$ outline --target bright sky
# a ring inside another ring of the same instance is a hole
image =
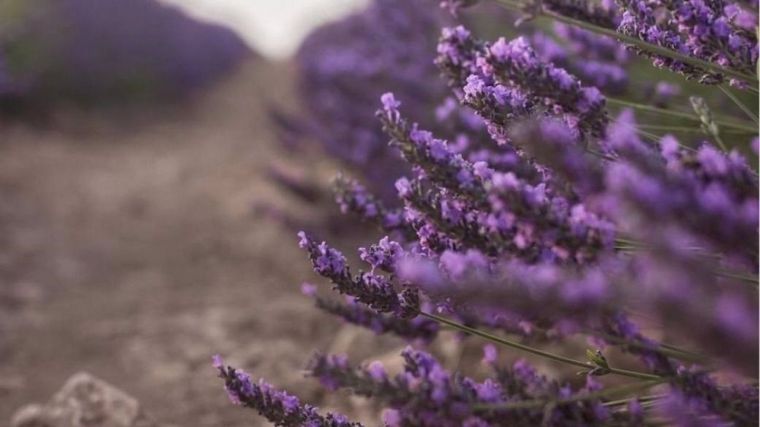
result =
[[[277,59],[286,57],[295,51],[303,38],[315,27],[322,23],[337,19],[366,5],[368,0],[160,0],[160,1],[181,7],[193,16],[227,25],[235,30],[254,48],[261,54]]]

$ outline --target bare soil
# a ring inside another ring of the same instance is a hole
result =
[[[229,361],[319,404],[342,407],[363,419],[371,410],[343,395],[327,400],[312,380],[304,378],[302,369],[313,349],[354,352],[361,359],[374,350],[396,352],[400,341],[371,339],[317,311],[298,291],[301,281],[314,277],[290,227],[252,206],[267,204],[304,220],[319,213],[287,196],[267,179],[268,167],[274,163],[299,164],[279,146],[265,110],[269,102],[292,102],[292,73],[287,64],[270,64],[258,60],[243,67],[237,74],[183,106],[165,111],[146,111],[126,119],[100,113],[61,113],[44,126],[18,122],[0,128],[0,425],[25,403],[45,401],[71,375],[84,369],[137,397],[149,413],[163,423],[181,426],[252,426],[265,424],[253,412],[231,406],[209,362],[213,353],[221,353]],[[318,159],[300,159],[312,168]]]

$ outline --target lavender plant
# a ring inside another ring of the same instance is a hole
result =
[[[748,157],[750,135],[757,135],[757,113],[729,88],[715,89],[709,100],[692,97],[693,110],[655,107],[612,98],[608,69],[587,74],[588,69],[561,55],[562,49],[592,49],[595,57],[623,70],[629,56],[620,47],[630,45],[657,65],[711,85],[728,79],[737,87],[752,93],[758,43],[742,29],[750,19],[741,14],[757,4],[684,2],[610,5],[552,0],[524,8],[533,18],[555,18],[569,48],[540,35],[484,42],[461,25],[443,29],[434,60],[458,107],[473,113],[482,125],[470,127],[469,138],[451,139],[414,121],[404,104],[404,92],[382,94],[375,114],[390,146],[409,165],[407,174],[394,182],[399,207],[390,207],[360,184],[342,177],[337,183],[336,199],[344,213],[353,213],[384,230],[388,236],[357,251],[369,271],[353,270],[339,250],[302,232],[298,237],[316,272],[349,299],[343,303],[317,296],[314,284],[304,288],[322,310],[379,333],[393,333],[409,341],[402,371],[391,373],[379,362],[351,364],[345,355],[316,355],[306,370],[328,390],[345,389],[380,402],[386,409],[381,421],[388,426],[477,426],[756,425],[758,417],[758,176]],[[215,361],[233,401],[253,408],[278,425],[348,425],[343,416],[319,414],[288,395],[254,383],[243,372]],[[423,347],[442,338],[439,328],[453,328],[469,340],[482,340],[490,375],[476,379],[465,367],[447,368]],[[657,112],[702,125],[703,137],[684,139],[683,128],[648,128],[627,104],[643,112]],[[554,377],[542,375],[526,359],[504,361],[496,349],[500,346],[559,365]],[[722,97],[737,105],[731,116],[714,114],[709,104]],[[444,1],[442,6],[454,12],[474,2]],[[580,356],[576,339],[585,338],[589,347]],[[662,20],[653,20],[654,8],[666,12]],[[620,40],[596,38],[589,29]],[[635,81],[637,74],[623,71],[627,81]]]
[[[447,94],[445,86],[439,79],[430,79],[437,73],[429,55],[435,49],[437,34],[443,20],[443,14],[430,5],[429,0],[376,0],[365,10],[341,21],[320,28],[307,38],[296,56],[299,69],[299,84],[300,100],[307,113],[286,129],[295,134],[287,139],[302,143],[306,140],[315,140],[329,154],[349,167],[365,175],[366,181],[372,190],[387,201],[392,201],[394,195],[385,186],[372,184],[397,178],[408,170],[395,152],[386,149],[384,137],[379,127],[373,120],[374,105],[380,95],[389,90],[408,94],[407,106],[417,113],[418,119],[430,124],[435,123],[434,106],[442,102]]]
[[[165,100],[186,94],[213,81],[231,70],[250,54],[250,50],[240,38],[231,31],[220,26],[194,20],[175,8],[150,0],[136,0],[128,2],[117,0],[9,0],[0,5],[2,24],[0,31],[0,56],[2,60],[0,75],[0,108],[20,96],[32,103],[45,105],[61,100],[90,104],[122,103],[132,100]]]

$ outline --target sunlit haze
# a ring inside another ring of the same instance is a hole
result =
[[[293,53],[303,38],[315,27],[325,22],[339,18],[366,5],[367,0],[283,0],[279,1],[263,0],[159,0],[163,2],[179,6],[195,17],[227,25],[235,30],[254,48],[260,53],[271,58],[280,59]]]

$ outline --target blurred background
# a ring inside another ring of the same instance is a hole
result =
[[[335,21],[351,13],[365,8],[370,0],[296,0],[285,2],[272,2],[259,0],[159,0],[165,4],[174,5],[195,18],[225,25],[234,31],[256,51],[271,59],[284,59],[295,53],[302,39],[317,27],[330,21]]]
[[[305,254],[297,248],[296,232],[303,228],[329,240],[351,257],[355,248],[376,241],[378,233],[339,215],[327,188],[338,171],[360,178],[379,195],[390,201],[394,181],[407,167],[389,151],[373,115],[382,92],[396,90],[410,116],[446,136],[457,135],[448,118],[454,107],[432,61],[440,28],[453,19],[438,8],[439,0],[0,0],[0,425],[19,427],[35,408],[16,412],[31,402],[45,403],[75,372],[86,371],[127,392],[163,426],[250,426],[264,423],[253,413],[230,404],[209,362],[213,353],[322,407],[338,408],[374,426],[375,407],[348,395],[326,394],[302,370],[312,351],[349,352],[355,361],[386,357],[391,365],[405,343],[394,338],[376,337],[319,312],[300,292],[301,282],[314,279]],[[680,78],[663,72],[630,84],[618,68],[632,61],[626,52],[611,51],[610,58],[552,57],[558,50],[537,35],[542,55],[583,76],[583,62],[610,68],[610,81],[592,82],[608,93],[631,93],[661,107],[683,92],[673,82]],[[484,3],[459,17],[463,21],[475,20],[486,36],[509,33],[515,18]],[[438,352],[455,364],[464,358],[479,359],[478,353],[463,355],[441,343]],[[726,98],[713,109],[734,109]]]
[[[303,378],[302,369],[313,349],[344,349],[354,343],[356,332],[342,330],[338,321],[317,311],[299,292],[301,281],[313,277],[305,255],[296,247],[295,226],[321,227],[323,216],[333,216],[335,211],[320,212],[301,198],[290,196],[272,176],[274,167],[298,177],[307,169],[326,186],[337,168],[323,156],[294,158],[282,142],[271,111],[294,113],[300,109],[296,94],[297,68],[293,55],[312,29],[367,7],[364,0],[294,0],[283,2],[260,0],[1,0],[0,9],[0,421],[5,426],[25,404],[47,402],[74,373],[86,371],[135,396],[144,410],[164,425],[189,426],[249,426],[263,423],[254,413],[231,406],[209,360],[215,352],[317,403],[323,400],[314,381]]]

